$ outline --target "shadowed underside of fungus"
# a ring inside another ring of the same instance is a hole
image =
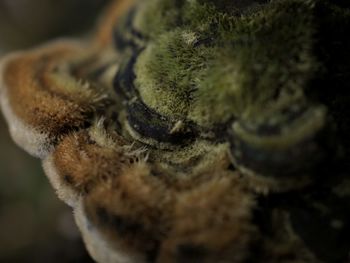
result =
[[[96,261],[104,263],[149,262],[252,262],[289,263],[348,262],[350,249],[349,200],[350,195],[349,160],[350,141],[348,135],[350,128],[350,42],[347,36],[350,31],[350,3],[339,0],[240,0],[235,1],[175,0],[124,1],[120,0],[112,3],[100,20],[95,38],[87,42],[61,40],[27,51],[10,54],[1,62],[0,85],[0,99],[3,113],[8,122],[11,134],[16,143],[33,155],[41,158],[46,173],[61,199],[71,206],[89,252]]]

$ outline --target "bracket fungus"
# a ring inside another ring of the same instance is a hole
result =
[[[11,54],[2,60],[0,78],[0,96],[2,111],[7,120],[14,141],[31,154],[42,159],[45,172],[60,198],[72,207],[87,248],[94,259],[101,263],[164,262],[328,262],[341,263],[349,262],[350,242],[349,210],[350,206],[350,141],[348,136],[350,129],[350,2],[343,0],[152,0],[144,1],[116,0],[109,6],[99,22],[94,38],[89,41],[56,41],[31,50]]]

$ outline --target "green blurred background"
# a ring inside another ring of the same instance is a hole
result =
[[[73,219],[71,209],[57,198],[42,170],[40,161],[31,157],[13,143],[8,132],[6,123],[0,113],[0,263],[23,262],[58,262],[62,263],[69,262],[92,262],[84,248]],[[89,35],[97,17],[108,0],[0,0],[0,58],[5,54],[11,51],[31,47],[54,38],[67,37],[84,37]]]

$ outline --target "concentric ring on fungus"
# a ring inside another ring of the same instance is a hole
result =
[[[42,159],[45,171],[60,198],[72,207],[87,248],[94,259],[101,263],[146,262],[232,262],[238,263],[319,262],[345,263],[350,260],[349,218],[348,213],[350,192],[349,167],[350,141],[350,40],[346,37],[350,30],[350,3],[338,0],[243,0],[233,1],[192,0],[154,0],[142,1],[114,0],[102,16],[94,39],[84,42],[58,41],[30,50],[11,54],[2,60],[0,74],[0,103],[14,141],[31,154]]]

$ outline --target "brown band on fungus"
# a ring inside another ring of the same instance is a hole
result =
[[[174,210],[172,229],[162,246],[159,262],[244,262],[248,254],[249,249],[247,249],[254,241],[254,237],[257,233],[251,221],[254,204],[253,197],[242,188],[238,180],[228,173],[222,172],[217,172],[216,174],[212,174],[211,179],[188,190],[182,191],[177,194],[176,203]]]
[[[157,177],[151,176],[149,167],[146,163],[138,162],[126,168],[116,177],[110,182],[101,184],[84,198],[84,206],[87,217],[109,242],[115,250],[120,250],[131,255],[140,255],[140,262],[155,262],[161,241],[163,240],[168,231],[172,208],[173,199],[171,191],[168,192],[164,185]]]
[[[10,106],[16,115],[25,123],[55,138],[72,130],[85,126],[88,120],[93,114],[95,110],[94,106],[89,100],[75,99],[85,92],[86,96],[81,97],[89,98],[94,96],[93,92],[87,91],[82,88],[80,91],[80,82],[68,75],[61,74],[58,69],[60,64],[65,62],[82,50],[77,45],[62,42],[34,51],[21,54],[9,60],[5,66],[3,74],[4,81]],[[70,84],[71,89],[67,88]]]
[[[112,137],[108,137],[101,126],[101,122],[97,123],[88,130],[73,133],[65,137],[56,147],[50,158],[50,161],[55,169],[55,173],[59,178],[62,188],[70,188],[78,194],[83,195],[88,193],[97,185],[111,180],[115,177],[119,175],[124,167],[131,165],[136,157],[131,155],[127,155],[126,150],[122,148],[127,142],[116,134]]]

